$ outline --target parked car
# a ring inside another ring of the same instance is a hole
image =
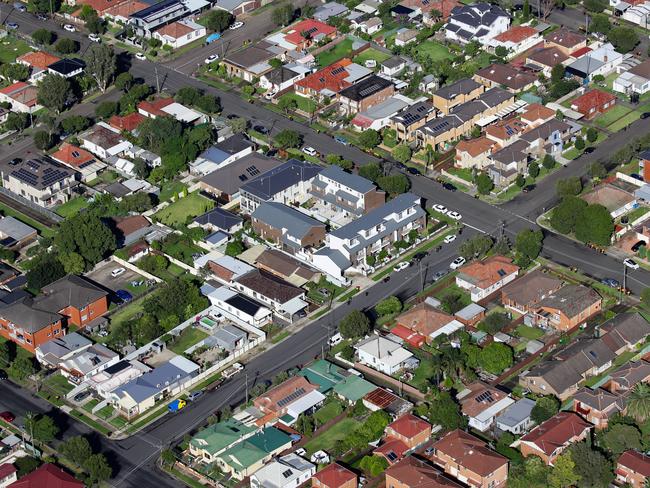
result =
[[[97,42],[97,43],[101,42],[101,38],[98,34],[92,33],[88,35],[89,40],[93,42]]]
[[[76,402],[80,402],[82,401],[91,395],[91,394],[90,390],[85,390],[77,394],[73,397],[73,400]]]
[[[128,302],[132,300],[133,298],[132,294],[126,290],[122,289],[118,289],[115,293],[118,298],[123,302]]]
[[[206,64],[210,64],[218,60],[219,58],[220,57],[216,54],[213,54],[204,59],[204,63]]]
[[[638,269],[640,265],[630,258],[626,258],[623,262],[625,266],[634,270]]]
[[[536,185],[535,184],[531,184],[523,187],[522,190],[523,193],[527,193],[535,189],[536,187]]]
[[[8,378],[8,376],[5,370],[1,370],[0,368],[0,380],[7,380]]]
[[[450,269],[455,270],[462,266],[466,263],[466,259],[464,258],[465,257],[459,256],[450,263]]]
[[[177,399],[168,404],[168,408],[169,412],[174,413],[176,413],[181,410],[186,406],[187,402],[181,399]]]
[[[203,395],[203,391],[202,390],[198,390],[198,391],[189,392],[187,400],[191,402],[195,401]]]
[[[447,182],[443,182],[442,185],[444,189],[454,192],[457,188],[452,184]]]
[[[457,237],[455,234],[451,234],[451,235],[446,236],[443,241],[448,244],[453,242],[455,241]]]
[[[235,30],[240,28],[244,26],[244,22],[238,21],[236,22],[235,22],[228,28],[231,30]]]
[[[10,166],[15,166],[19,164],[23,161],[22,158],[14,158],[10,160],[9,163]]]
[[[12,423],[15,419],[15,415],[9,411],[4,411],[0,413],[0,419],[1,419],[8,423]]]
[[[640,115],[641,120],[642,119],[645,119],[650,118],[650,112],[645,112]]]
[[[601,280],[601,283],[612,288],[617,288],[620,286],[620,282],[618,280],[611,278],[605,278]]]
[[[47,15],[40,13],[36,15],[36,18],[41,21],[47,21],[48,19]]]
[[[428,254],[427,252],[419,252],[415,254],[414,254],[412,258],[415,261],[420,261],[425,258]]]
[[[275,91],[269,91],[264,94],[264,98],[268,100],[272,100],[275,96],[278,93]]]
[[[350,144],[349,143],[346,138],[345,138],[341,136],[337,135],[333,138],[336,142],[346,146]]]
[[[413,175],[421,175],[421,171],[418,169],[414,167],[408,167],[407,170],[407,172]]]
[[[397,272],[401,271],[409,267],[410,266],[410,262],[406,261],[404,261],[395,265],[393,268],[394,271]]]
[[[14,4],[14,8],[19,11],[22,12],[26,12],[27,10],[26,6],[20,2],[15,2]]]
[[[432,208],[433,210],[440,213],[445,214],[449,211],[448,210],[444,205],[440,204],[436,204],[432,206]]]
[[[446,272],[444,271],[439,271],[435,273],[433,278],[432,281],[434,282],[438,281],[443,277],[445,276]]]
[[[638,240],[631,248],[631,250],[634,252],[638,252],[639,250],[642,246],[646,246],[646,242],[642,240]]]
[[[65,24],[62,28],[68,32],[76,32],[76,28],[73,25],[69,24]]]
[[[453,211],[448,211],[447,214],[447,216],[455,220],[460,220],[462,219],[462,215],[460,213]]]
[[[241,363],[237,362],[231,366],[227,369],[223,371],[222,376],[225,378],[229,378],[235,375],[240,372],[244,369],[244,367]]]
[[[429,447],[425,449],[424,452],[425,455],[428,456],[432,455],[434,451],[434,449],[433,447]]]
[[[119,268],[115,268],[111,273],[111,277],[115,278],[121,275],[126,272],[126,269],[123,267],[117,267]]]
[[[631,173],[630,175],[631,177],[640,181],[643,181],[643,177],[639,174],[635,173]]]
[[[343,341],[342,335],[340,333],[336,333],[328,340],[328,344],[332,347],[337,345]]]
[[[17,23],[13,22],[8,22],[6,25],[8,29],[14,30],[18,29],[19,25]]]
[[[143,61],[147,59],[144,53],[139,52],[135,54],[135,58],[139,60]]]
[[[590,154],[594,152],[595,150],[595,148],[590,146],[590,147],[585,148],[583,154]]]
[[[302,150],[303,153],[314,157],[318,155],[318,153],[314,148],[310,146],[305,146],[307,147],[303,147]]]
[[[251,128],[255,131],[260,133],[261,134],[265,135],[269,133],[270,132],[269,129],[263,126],[259,125],[255,125]]]

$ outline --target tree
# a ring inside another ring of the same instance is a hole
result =
[[[580,476],[580,486],[589,487],[599,487],[604,488],[608,486],[613,477],[612,463],[599,451],[594,449],[586,442],[580,442],[570,447],[569,452],[575,464],[575,473]]]
[[[450,290],[443,295],[440,300],[442,309],[448,313],[453,314],[457,312],[462,309],[466,305],[463,301],[463,295],[459,292],[454,290]]]
[[[31,456],[25,456],[16,458],[13,464],[17,467],[17,477],[20,478],[34,471],[41,465],[41,461]]]
[[[410,160],[412,155],[412,151],[411,151],[410,147],[404,144],[400,144],[393,149],[391,154],[394,159],[403,164]]]
[[[16,356],[16,350],[15,343],[7,341],[0,343],[0,361],[4,366],[9,366]]]
[[[304,414],[301,414],[298,418],[296,422],[296,426],[295,427],[297,431],[303,435],[310,435],[314,430],[314,421],[312,416]]]
[[[61,121],[61,127],[65,133],[70,134],[75,134],[80,132],[86,129],[91,125],[91,120],[83,116],[77,115],[73,115],[66,118]]]
[[[61,7],[61,0],[28,0],[28,10],[33,13],[48,13],[53,14],[54,12],[58,12]]]
[[[297,102],[293,97],[283,96],[278,99],[277,107],[281,110],[283,110],[286,114],[293,110],[297,110]]]
[[[382,166],[378,163],[369,163],[360,167],[358,171],[359,175],[375,183],[383,174]]]
[[[525,229],[517,234],[515,242],[515,248],[518,262],[524,267],[528,266],[530,262],[538,257],[542,247],[543,235],[541,230],[534,231],[530,229]]]
[[[124,113],[130,113],[136,110],[136,104],[151,94],[152,89],[149,85],[143,84],[135,84],[121,97],[119,103],[120,111]]]
[[[408,178],[403,174],[401,173],[391,174],[392,175],[384,176],[380,177],[377,181],[377,185],[384,191],[392,195],[402,194],[408,191],[410,187],[410,182]]]
[[[528,169],[528,174],[533,178],[537,178],[540,172],[540,170],[539,165],[535,162],[533,162],[529,164]]]
[[[248,119],[241,117],[230,119],[227,122],[233,133],[236,134],[242,133],[246,131],[248,123]]]
[[[53,253],[44,253],[35,257],[31,260],[29,269],[27,273],[27,284],[30,289],[39,290],[44,286],[62,277],[66,274],[63,266]]]
[[[371,327],[368,317],[362,312],[358,310],[353,310],[340,321],[339,328],[341,335],[345,338],[357,338],[365,336],[370,331]]]
[[[9,81],[17,82],[20,81],[26,81],[29,76],[29,67],[21,64],[15,63],[8,63],[10,64],[5,64],[0,67],[0,72],[3,78]]]
[[[549,170],[555,167],[556,163],[555,159],[550,154],[546,154],[543,159],[542,162],[543,167]]]
[[[383,300],[382,300],[375,305],[375,311],[381,316],[391,315],[399,313],[402,309],[402,304],[400,300],[395,296],[391,296]]]
[[[228,28],[233,21],[233,16],[228,12],[224,10],[212,10],[208,12],[208,13],[205,25],[209,30],[217,32],[222,32]]]
[[[595,128],[591,127],[589,127],[586,133],[586,137],[588,142],[593,143],[597,140],[598,136],[598,132]]]
[[[623,27],[614,27],[609,32],[607,36],[608,40],[613,44],[617,51],[624,53],[632,51],[639,42],[639,37],[637,33],[633,28]]]
[[[36,440],[43,443],[49,443],[55,438],[59,431],[59,429],[50,416],[43,414],[42,415],[32,416],[26,416],[25,421],[25,430]]]
[[[495,55],[500,58],[505,58],[508,54],[508,49],[504,46],[500,46],[502,45],[495,47]]]
[[[526,180],[523,174],[518,174],[515,182],[518,187],[522,188],[526,184]]]
[[[294,148],[299,147],[302,143],[302,136],[298,132],[291,130],[287,129],[280,132],[275,136],[274,141],[275,146],[282,149]]]
[[[614,223],[610,213],[604,205],[595,204],[585,207],[575,225],[575,237],[583,242],[596,244],[602,246],[608,246],[611,242],[611,237],[614,230]]]
[[[200,97],[202,96],[202,92],[194,87],[186,86],[188,87],[183,87],[178,90],[175,96],[175,100],[182,104],[189,105],[195,105]]]
[[[382,473],[387,469],[389,465],[387,460],[382,456],[371,455],[367,455],[362,458],[359,464],[360,469],[367,473],[369,477],[374,478],[378,476]]]
[[[593,33],[596,32],[601,33],[607,35],[611,28],[611,24],[609,20],[609,15],[599,13],[592,16],[591,21],[589,24],[589,32]]]
[[[38,85],[37,101],[41,105],[52,110],[58,114],[64,109],[72,94],[70,83],[67,79],[61,76],[49,73],[43,78]]]
[[[95,16],[88,19],[85,23],[85,25],[89,32],[96,34],[103,34],[106,30],[106,25],[103,19],[99,18],[95,12]]]
[[[459,405],[454,400],[450,393],[446,391],[442,391],[429,403],[428,418],[431,424],[435,425],[439,425],[445,430],[450,430],[465,427],[465,419],[461,413]]]
[[[487,235],[479,234],[465,241],[460,245],[459,250],[460,255],[466,259],[479,258],[485,255],[492,248],[493,242],[492,238]]]
[[[354,162],[350,160],[344,159],[342,156],[332,153],[325,155],[325,161],[329,164],[338,166],[347,171],[351,171],[354,167]]]
[[[225,254],[229,256],[235,257],[239,255],[244,252],[245,248],[243,242],[240,238],[232,240],[226,245]]]
[[[69,253],[60,253],[58,257],[63,265],[64,269],[67,274],[82,274],[85,270],[85,262],[82,256],[74,251]]]
[[[123,72],[118,75],[115,79],[114,85],[118,89],[126,93],[134,84],[134,78],[132,74],[128,72]]]
[[[628,398],[627,405],[627,414],[637,420],[637,422],[642,423],[650,418],[650,385],[646,383],[638,383],[632,390]]]
[[[475,181],[478,192],[483,195],[488,195],[492,191],[494,187],[494,182],[486,172],[481,172],[476,176]]]
[[[161,454],[161,461],[164,466],[172,466],[176,461],[176,457],[171,449],[167,448],[167,449],[163,450]]]
[[[607,7],[607,3],[603,0],[583,0],[583,7],[591,12],[598,13],[602,12]]]
[[[103,119],[107,119],[114,115],[118,113],[119,109],[118,103],[113,101],[104,101],[99,104],[95,109],[95,114],[98,118]]]
[[[63,442],[59,447],[60,452],[81,468],[84,464],[93,453],[90,444],[86,438],[80,435],[78,436],[74,436]]]
[[[88,475],[89,480],[93,483],[100,483],[109,479],[112,474],[112,469],[106,458],[103,454],[93,454],[85,461],[84,468]]]
[[[530,18],[531,12],[529,1],[530,0],[524,0],[524,1],[522,9],[522,21],[526,21]]]
[[[568,452],[559,456],[555,461],[553,468],[549,474],[548,479],[549,485],[553,488],[567,488],[575,485],[580,480],[580,476],[575,471],[575,464]]]
[[[608,451],[617,456],[629,449],[642,450],[641,434],[636,426],[621,424],[615,424],[610,426],[600,435],[600,440],[603,445]]]
[[[477,328],[486,332],[492,335],[500,331],[507,325],[512,321],[508,313],[495,312],[488,315],[479,323]]]
[[[89,212],[82,212],[67,219],[60,224],[59,232],[56,235],[54,241],[58,249],[63,253],[69,253],[74,252],[83,257],[87,267],[93,266],[100,261],[110,253],[116,249],[116,240],[115,236],[96,214]]]
[[[71,39],[67,38],[60,38],[56,43],[54,47],[57,52],[61,54],[73,54],[79,50],[79,44],[75,41]]]
[[[552,84],[556,84],[560,82],[564,79],[565,75],[565,66],[561,64],[557,64],[552,68],[551,75],[551,82]]]
[[[543,396],[538,398],[531,412],[531,418],[535,423],[540,424],[549,419],[559,411],[560,403],[554,396]]]
[[[5,129],[10,130],[21,132],[29,126],[29,116],[27,113],[17,112],[10,112],[4,125]]]
[[[582,190],[582,185],[581,181],[579,177],[569,177],[569,178],[558,180],[556,186],[556,192],[559,197],[571,196],[575,196],[579,194]]]
[[[56,37],[55,33],[51,31],[44,28],[36,29],[32,34],[32,39],[37,43],[41,45],[51,45],[55,41]]]
[[[512,348],[505,344],[496,342],[492,342],[481,350],[479,357],[479,364],[482,369],[493,374],[498,374],[513,365],[513,353]]]
[[[116,58],[115,53],[112,47],[106,44],[98,44],[94,43],[88,50],[86,56],[86,67],[85,72],[92,77],[100,91],[104,93],[114,78],[117,68]]]
[[[559,232],[563,234],[568,234],[573,232],[576,224],[583,210],[587,207],[587,203],[583,200],[574,196],[568,196],[563,198],[559,205],[553,210],[550,221],[552,227]]]
[[[49,133],[43,130],[39,130],[33,134],[34,143],[37,148],[41,150],[48,150],[54,146],[55,142],[54,137]]]
[[[599,179],[605,178],[607,175],[607,171],[603,163],[597,161],[592,163],[589,167],[589,174],[592,178]]]
[[[585,143],[583,138],[579,136],[577,136],[574,144],[576,149],[580,150],[580,151],[584,149],[585,147]]]
[[[377,131],[372,129],[368,129],[363,131],[359,137],[358,141],[361,147],[365,149],[371,149],[379,145],[381,141],[381,137]]]
[[[157,154],[161,154],[164,156],[171,153],[180,154],[181,152],[183,128],[179,121],[169,116],[146,119],[138,126],[138,134],[141,144],[147,149]]]
[[[273,23],[277,25],[284,26],[288,25],[293,20],[294,14],[294,10],[292,4],[285,4],[285,5],[275,8],[272,13],[271,18]]]

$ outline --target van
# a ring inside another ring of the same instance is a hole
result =
[[[342,342],[343,339],[340,333],[337,333],[331,337],[328,342],[330,346],[331,347],[335,346]]]
[[[27,9],[25,5],[21,2],[14,2],[13,6],[14,6],[15,9],[21,12],[26,12]]]

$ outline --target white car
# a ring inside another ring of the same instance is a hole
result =
[[[219,56],[216,54],[212,54],[205,59],[205,64],[210,64],[214,62],[219,59]]]
[[[395,265],[393,269],[396,272],[402,271],[410,266],[410,262],[406,261],[404,261]]]
[[[124,267],[120,267],[115,269],[111,272],[111,276],[114,278],[119,276],[125,273],[126,269]]]
[[[143,61],[147,59],[144,53],[139,52],[135,54],[135,58],[139,60]]]
[[[240,28],[244,26],[244,22],[238,21],[236,22],[235,22],[228,28],[231,30],[235,30]]]
[[[310,146],[307,146],[302,148],[302,152],[310,156],[314,156],[314,157],[318,155],[318,153],[314,148]]]
[[[444,205],[440,204],[434,204],[432,208],[433,210],[442,214],[446,214],[448,210]]]
[[[462,219],[462,215],[460,213],[453,211],[448,211],[446,215],[451,218],[455,220],[460,220]]]
[[[69,32],[76,32],[76,30],[74,26],[70,24],[65,24],[63,27],[63,29]]]
[[[466,263],[466,259],[461,256],[462,257],[458,257],[450,263],[450,269],[455,270],[462,266]]]
[[[451,234],[453,235],[449,235],[444,238],[444,243],[448,243],[447,244],[451,243],[455,241],[457,237],[455,234]]]
[[[628,258],[623,261],[623,262],[626,267],[630,268],[635,270],[639,268],[639,264],[630,258]]]
[[[101,43],[101,38],[99,35],[92,33],[88,35],[88,37],[90,41],[99,43],[100,41]]]
[[[340,333],[336,333],[330,338],[328,342],[331,347],[335,346],[342,342],[343,340],[342,336]]]
[[[264,98],[268,100],[272,100],[275,96],[277,92],[273,91],[269,91],[264,94]]]

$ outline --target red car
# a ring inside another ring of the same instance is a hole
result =
[[[0,419],[1,419],[9,423],[12,423],[15,419],[15,415],[12,413],[8,411],[5,411],[0,413]]]

